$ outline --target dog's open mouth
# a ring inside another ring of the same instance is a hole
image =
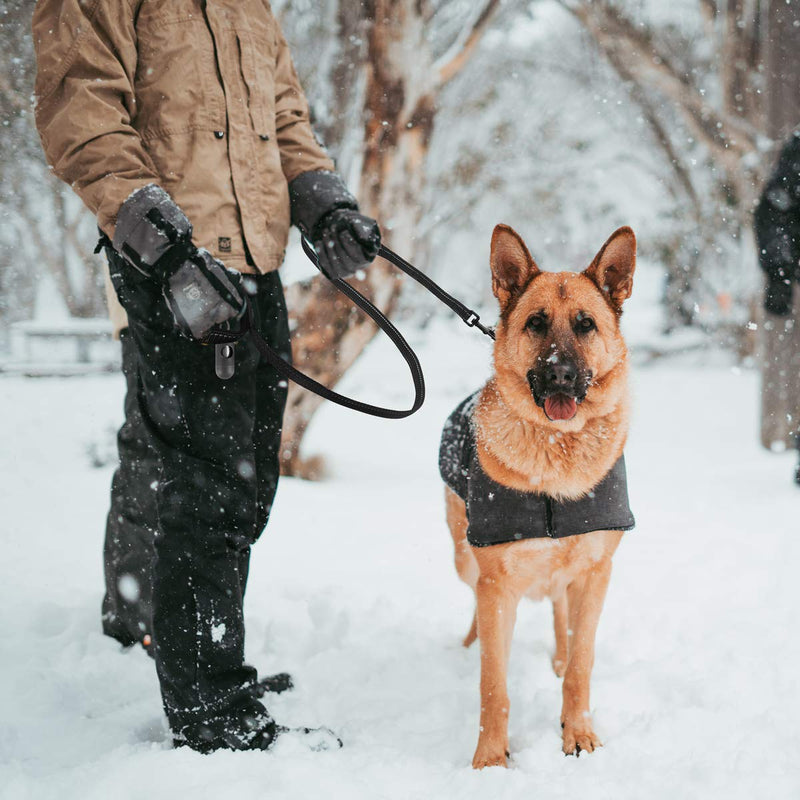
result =
[[[565,394],[554,394],[544,399],[543,406],[546,415],[551,421],[568,420],[572,419],[577,413],[577,400]]]

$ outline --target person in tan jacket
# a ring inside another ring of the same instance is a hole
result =
[[[291,222],[312,242],[326,273],[343,278],[372,262],[381,243],[377,223],[363,215],[311,130],[306,102],[286,42],[266,0],[38,0],[32,24],[37,57],[36,122],[48,161],[97,217],[115,292],[128,317],[122,336],[124,369],[127,377],[126,422],[119,434],[120,466],[114,478],[106,544],[106,590],[103,630],[124,644],[145,643],[154,655],[165,709],[175,743],[206,753],[218,749],[267,749],[282,730],[259,699],[271,685],[244,663],[243,601],[251,548],[266,524],[277,485],[279,440],[287,387],[246,336],[236,344],[234,377],[224,381],[214,374],[214,349],[201,343],[217,330],[236,330],[249,306],[262,337],[289,358],[288,324],[278,270],[283,258]]]

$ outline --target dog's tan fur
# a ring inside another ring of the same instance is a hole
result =
[[[475,409],[477,451],[483,470],[497,482],[519,490],[541,492],[558,499],[576,499],[586,494],[602,479],[623,452],[629,422],[627,350],[618,326],[623,302],[630,296],[635,262],[635,236],[629,228],[621,228],[610,237],[585,273],[540,273],[521,238],[508,226],[499,225],[493,233],[491,253],[493,288],[501,307],[494,354],[495,376],[484,386]],[[473,549],[466,540],[467,522],[464,502],[448,488],[446,492],[447,519],[455,545],[455,561],[458,574],[476,593],[476,612],[464,646],[481,639],[480,731],[473,767],[507,765],[509,701],[506,686],[506,673],[517,606],[523,595],[538,601],[549,596],[553,604],[556,645],[552,667],[563,680],[563,752],[592,751],[601,744],[591,725],[589,693],[590,677],[593,665],[595,634],[610,577],[612,557],[623,535],[617,531],[600,531],[559,539],[533,539]],[[568,347],[592,373],[590,387],[574,418],[552,422],[534,401],[526,374],[535,362]],[[551,323],[546,337],[534,335],[525,326],[531,315],[545,311]],[[577,335],[574,327],[578,313],[591,316],[597,325],[591,335]]]

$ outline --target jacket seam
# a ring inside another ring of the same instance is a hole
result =
[[[80,46],[89,32],[92,23],[96,15],[101,0],[94,0],[93,4],[89,9],[86,15],[86,19],[90,26],[81,31],[68,51],[63,63],[62,68],[54,79],[51,87],[39,96],[40,103],[53,95],[74,63],[74,59]]]
[[[198,17],[190,15],[160,19],[156,15],[151,19],[147,19],[147,25],[156,28],[176,24],[180,24],[188,22],[203,22]]]
[[[44,102],[54,94],[73,65],[75,57],[82,43],[90,31],[100,5],[101,0],[94,0],[93,4],[86,13],[86,20],[89,27],[81,31],[68,51],[65,57],[62,68],[54,79],[51,86],[40,94],[38,98],[38,102]],[[128,0],[128,5],[130,6],[131,0]]]
[[[191,132],[197,130],[201,130],[212,131],[217,130],[216,126],[210,123],[198,123],[189,126],[185,126],[177,128],[150,128],[145,131],[138,131],[140,138],[144,141],[156,140],[170,136]]]

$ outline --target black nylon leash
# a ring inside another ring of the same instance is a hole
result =
[[[379,249],[378,254],[415,280],[458,315],[467,326],[476,328],[494,341],[495,335],[493,330],[484,326],[480,321],[479,315],[474,311],[449,294],[425,274],[382,244]]]
[[[206,338],[206,343],[217,344],[218,349],[228,343],[237,340],[249,332],[256,347],[270,365],[284,378],[293,382],[325,399],[344,407],[370,415],[388,419],[402,419],[416,412],[423,404],[425,397],[424,377],[418,357],[399,331],[387,317],[366,297],[344,280],[327,275],[320,267],[316,253],[303,236],[302,243],[306,255],[337,288],[374,321],[383,332],[389,337],[408,365],[414,385],[415,399],[410,409],[391,409],[370,404],[342,395],[301,372],[281,357],[264,339],[256,328],[252,304],[248,304],[248,309],[240,330],[235,333],[228,331],[212,331]],[[470,327],[474,327],[494,340],[494,332],[480,323],[480,318],[477,313],[446,292],[426,275],[385,246],[381,244],[378,254],[422,285],[455,313]]]

